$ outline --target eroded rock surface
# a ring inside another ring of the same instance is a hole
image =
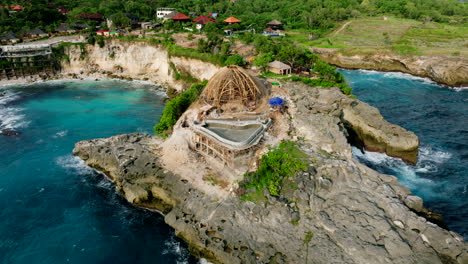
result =
[[[321,148],[330,152],[345,153],[345,157],[351,157],[351,150],[345,136],[354,137],[363,144],[364,148],[370,151],[380,152],[385,153],[390,156],[401,158],[406,161],[413,164],[417,162],[419,139],[414,133],[396,125],[389,123],[383,118],[378,109],[358,100],[350,98],[344,95],[336,88],[327,89],[319,88],[312,88],[306,85],[299,83],[288,83],[287,86],[291,95],[292,103],[295,104],[296,111],[293,115],[295,124],[299,134],[304,137],[320,146]],[[347,129],[346,133],[342,133]]]
[[[422,77],[426,77],[437,82],[451,86],[468,86],[468,61],[466,58],[450,56],[410,56],[388,55],[380,54],[347,56],[343,55],[338,52],[331,49],[311,48],[312,51],[318,53],[326,62],[342,67],[352,69],[362,69],[382,71],[395,71],[407,73]]]
[[[156,153],[160,142],[150,135],[130,134],[80,142],[75,145],[74,154],[85,160],[87,164],[104,172],[115,182],[117,189],[131,202],[141,206],[158,209],[165,213],[165,221],[176,230],[176,234],[188,242],[192,252],[216,263],[416,263],[466,263],[468,256],[467,246],[459,235],[443,229],[421,217],[408,208],[407,204],[421,205],[415,197],[392,176],[380,174],[358,163],[349,156],[349,147],[344,144],[344,133],[339,137],[337,125],[339,118],[330,115],[331,121],[325,122],[327,115],[316,113],[318,119],[312,117],[309,129],[313,130],[312,124],[320,123],[324,130],[316,136],[332,143],[330,136],[335,137],[346,150],[333,153],[325,151],[313,142],[303,141],[299,146],[309,156],[308,169],[283,185],[282,195],[278,197],[269,196],[256,202],[242,201],[234,193],[220,200],[209,194],[200,192],[185,179],[164,169]],[[325,130],[336,131],[327,134]]]

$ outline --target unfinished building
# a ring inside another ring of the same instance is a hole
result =
[[[223,68],[214,75],[205,88],[200,97],[200,103],[206,104],[200,108],[196,119],[191,125],[192,136],[190,140],[192,149],[203,155],[214,159],[234,169],[247,167],[270,125],[271,121],[262,109],[266,101],[267,89],[266,85],[250,75],[243,69],[237,66],[228,66]]]

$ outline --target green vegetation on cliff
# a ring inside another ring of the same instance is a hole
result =
[[[262,194],[265,187],[271,195],[276,196],[280,195],[283,183],[286,179],[290,179],[295,176],[296,173],[307,169],[307,163],[303,160],[308,157],[302,152],[294,142],[290,141],[284,141],[275,147],[271,147],[269,152],[262,156],[257,172],[249,172],[244,175],[244,180],[240,182],[240,186],[249,189],[255,189],[256,192],[245,193],[242,197],[243,200],[256,200],[260,193],[262,197]]]
[[[164,137],[168,135],[177,121],[180,117],[187,109],[192,103],[198,99],[198,97],[207,83],[205,80],[204,82],[197,84],[192,85],[191,88],[170,100],[165,106],[161,117],[158,123],[154,128],[155,133]]]

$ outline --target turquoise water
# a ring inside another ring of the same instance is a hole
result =
[[[353,93],[360,99],[378,108],[386,119],[416,133],[420,140],[420,155],[416,166],[410,166],[397,159],[378,153],[362,152],[354,148],[353,151],[358,160],[380,172],[397,176],[400,182],[416,194],[423,198],[426,207],[443,214],[445,221],[449,229],[457,232],[468,239],[468,165],[468,89],[451,89],[443,87],[425,79],[399,73],[385,73],[370,71],[340,70],[353,88]]]
[[[80,160],[70,155],[76,141],[132,132],[152,133],[152,127],[159,117],[163,108],[162,94],[152,85],[110,80],[106,81],[64,81],[5,88],[0,87],[0,130],[8,128],[22,133],[18,137],[0,136],[0,263],[193,263],[198,261],[189,255],[185,244],[176,238],[172,229],[165,224],[162,216],[157,213],[137,208],[129,204],[115,192],[113,185],[103,176],[86,167]]]

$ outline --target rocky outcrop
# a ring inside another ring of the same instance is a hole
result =
[[[324,149],[330,152],[346,152],[347,157],[351,157],[351,152],[347,150],[346,146],[349,140],[353,141],[367,150],[372,151],[385,153],[390,156],[401,158],[410,163],[415,164],[417,161],[419,141],[417,136],[413,133],[393,124],[387,122],[376,108],[356,99],[352,99],[342,94],[340,90],[336,88],[329,89],[317,88],[312,88],[306,85],[298,83],[288,83],[286,86],[290,92],[294,104],[296,105],[295,122],[302,136],[312,141],[316,141],[317,138],[323,138],[317,133],[330,134],[330,126],[335,131],[347,130],[348,141],[343,138],[340,139],[334,138],[329,142],[316,142]],[[303,129],[312,122],[317,129],[311,130]],[[326,125],[321,123],[333,121],[336,126]],[[308,98],[311,100],[303,100],[303,98]]]
[[[198,60],[187,58],[169,56],[166,48],[158,45],[147,42],[129,42],[116,39],[105,41],[105,45],[102,48],[97,45],[86,45],[84,50],[79,46],[70,46],[65,51],[67,59],[62,62],[61,75],[65,77],[86,78],[118,78],[136,80],[142,80],[165,84],[179,90],[185,88],[185,82],[176,80],[175,75],[174,68],[180,73],[186,75],[190,75],[200,80],[206,80],[216,73],[219,68],[215,65]]]
[[[420,200],[397,182],[396,177],[380,174],[362,165],[349,156],[350,146],[346,143],[345,132],[340,127],[341,118],[319,111],[305,112],[302,119],[294,122],[302,124],[304,130],[324,130],[314,134],[317,138],[313,141],[307,139],[299,142],[301,150],[308,155],[307,170],[284,182],[280,198],[267,195],[256,202],[241,201],[237,195],[231,194],[222,199],[199,190],[181,176],[165,170],[157,154],[160,141],[151,136],[138,134],[120,135],[105,139],[83,141],[76,144],[73,154],[82,158],[89,165],[105,173],[115,182],[118,191],[124,195],[128,201],[137,205],[161,210],[165,215],[165,222],[175,229],[177,235],[187,241],[192,253],[216,263],[413,263],[466,263],[468,259],[468,248],[459,235],[445,230],[417,215],[414,211],[422,210]],[[337,140],[336,152],[325,151],[318,142],[330,142],[331,149],[333,140]],[[321,109],[334,113],[336,105],[331,104]]]
[[[322,59],[331,64],[341,67],[351,69],[361,69],[383,71],[393,71],[402,72],[422,77],[430,78],[432,80],[445,85],[458,87],[459,86],[468,86],[468,60],[462,57],[446,56],[406,56],[382,54],[346,56],[337,51],[331,49],[315,48],[310,49],[320,55]]]

